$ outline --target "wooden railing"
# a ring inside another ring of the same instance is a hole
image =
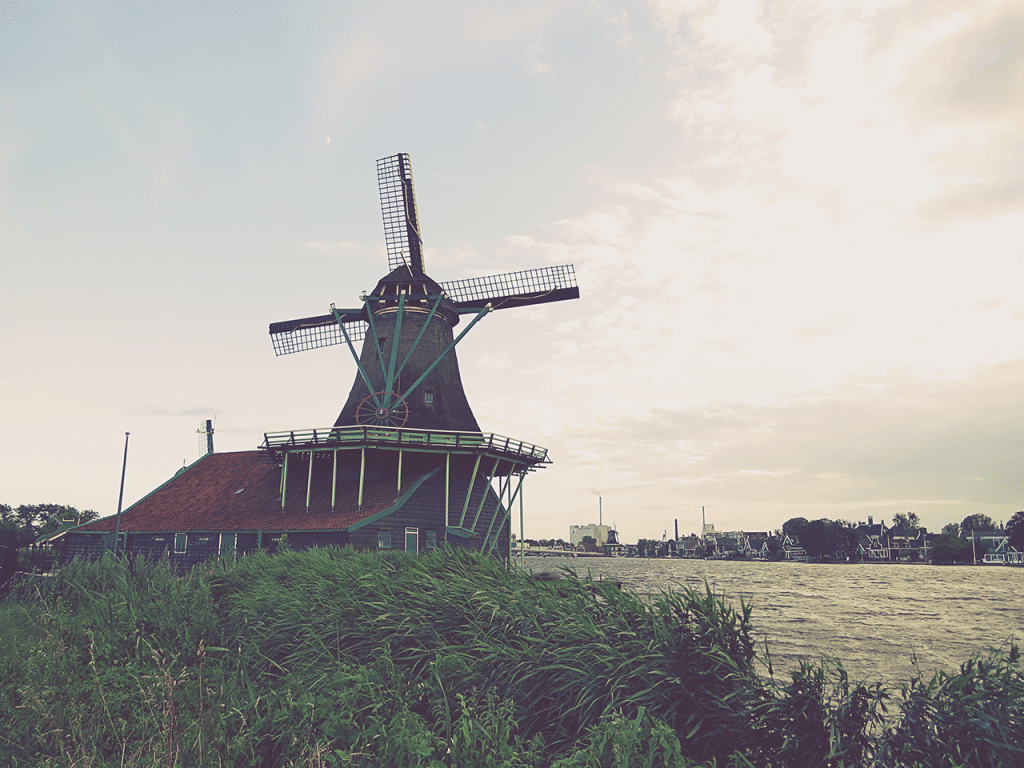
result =
[[[285,451],[292,449],[329,448],[368,444],[399,448],[437,448],[441,450],[462,449],[485,452],[492,452],[524,459],[531,462],[544,462],[547,457],[547,449],[500,435],[471,432],[443,431],[365,426],[348,426],[285,431],[281,432],[265,433],[263,448],[272,451]]]

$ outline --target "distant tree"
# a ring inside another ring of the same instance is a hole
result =
[[[953,535],[944,533],[938,537],[931,551],[931,558],[938,562],[952,562],[969,563],[973,561],[974,555],[970,542]]]
[[[893,516],[893,524],[891,528],[892,535],[901,536],[912,537],[916,536],[921,524],[918,515],[912,511],[908,513],[898,513]]]
[[[856,530],[850,522],[824,519],[809,521],[800,534],[800,544],[811,557],[844,557],[851,556],[856,553],[858,544]]]
[[[1006,530],[1009,540],[1009,544],[1015,547],[1019,550],[1024,550],[1024,511],[1017,511],[1006,524]]]
[[[0,506],[0,536],[18,546],[25,546],[32,543],[40,537],[56,530],[65,518],[70,518],[79,524],[83,524],[97,518],[98,514],[91,510],[80,511],[72,506],[51,504],[29,505],[21,505],[15,508],[5,504]]]
[[[986,531],[997,530],[998,526],[988,515],[982,514],[973,514],[965,517],[961,524],[961,530],[962,534],[966,535],[971,531]]]
[[[950,535],[955,537],[959,537],[960,531],[960,525],[957,523],[948,523],[942,528],[941,533],[944,535]]]
[[[593,536],[586,535],[581,538],[581,543],[586,544],[592,544],[596,545],[597,541]]]
[[[795,517],[786,521],[782,527],[782,531],[785,535],[796,536],[800,536],[803,531],[809,525],[809,521],[805,518],[801,517]]]

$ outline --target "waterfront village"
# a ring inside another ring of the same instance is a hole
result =
[[[636,544],[620,543],[617,531],[603,524],[570,525],[569,541],[524,539],[521,543],[513,539],[513,556],[597,556],[772,561],[901,563],[961,563],[1024,566],[1024,512],[1018,512],[1007,526],[998,525],[985,515],[970,515],[961,524],[951,523],[940,533],[931,533],[917,524],[917,515],[896,515],[891,526],[868,517],[866,521],[853,524],[844,521],[792,519],[777,531],[716,531],[714,525],[705,523],[700,535],[678,536],[678,520],[674,537],[663,536],[661,540],[639,539]]]

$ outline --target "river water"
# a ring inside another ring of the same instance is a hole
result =
[[[1024,569],[1001,566],[947,566],[867,564],[835,565],[792,562],[744,562],[673,559],[529,557],[525,566],[534,573],[557,572],[568,565],[580,576],[616,580],[635,593],[648,595],[683,586],[703,589],[706,580],[716,594],[738,607],[741,598],[753,607],[752,620],[762,657],[766,638],[777,678],[797,666],[800,659],[816,660],[823,654],[839,659],[854,681],[907,682],[915,673],[915,665],[927,679],[935,669],[955,670],[975,652],[1004,645],[1011,637],[1021,640],[1024,623]]]

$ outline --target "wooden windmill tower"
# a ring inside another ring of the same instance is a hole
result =
[[[332,427],[265,434],[263,449],[281,465],[280,500],[285,515],[301,510],[331,518],[347,535],[346,542],[361,547],[400,548],[416,552],[446,542],[507,556],[510,518],[526,474],[548,462],[547,450],[524,442],[481,432],[463,388],[454,347],[490,311],[579,298],[573,267],[567,265],[439,283],[426,274],[409,155],[400,153],[377,161],[389,270],[359,307],[340,309],[332,305],[330,314],[271,324],[270,333],[277,355],[344,343],[353,356],[358,372],[340,414]]]

